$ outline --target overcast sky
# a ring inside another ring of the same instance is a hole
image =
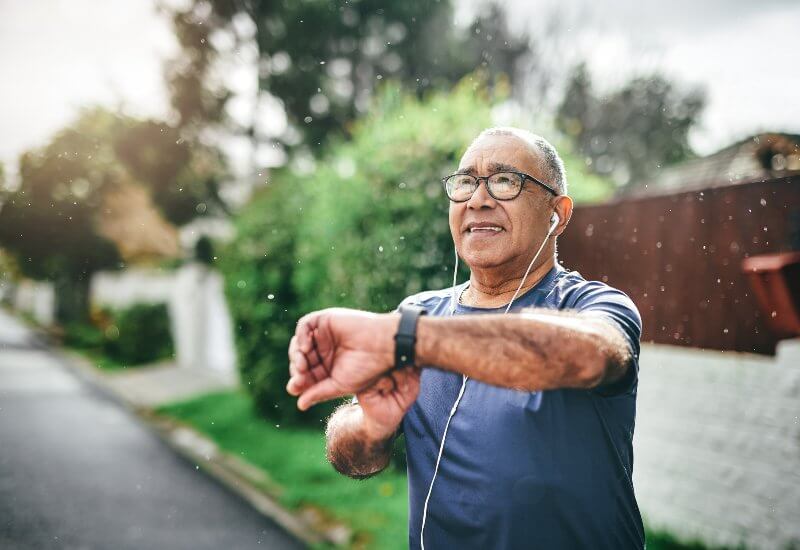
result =
[[[596,82],[609,87],[638,71],[658,69],[684,84],[705,86],[709,103],[700,128],[692,135],[692,142],[701,153],[711,152],[751,133],[763,130],[800,131],[800,70],[797,59],[797,39],[800,26],[800,0],[674,0],[670,2],[623,0],[586,1],[514,0],[510,3],[515,23],[534,30],[556,8],[563,18],[566,36],[563,45],[565,63],[580,56],[587,57]],[[151,0],[41,0],[29,2],[0,0],[0,159],[9,170],[22,150],[43,144],[52,132],[72,119],[80,106],[97,103],[123,107],[132,114],[166,116],[168,105],[162,74],[162,60],[178,49],[167,22]],[[464,16],[477,0],[464,0],[460,12]]]

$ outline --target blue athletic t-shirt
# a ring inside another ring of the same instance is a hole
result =
[[[579,311],[602,317],[620,329],[630,345],[634,361],[624,377],[609,386],[589,390],[567,389],[530,392],[502,388],[469,379],[457,410],[450,423],[443,453],[428,507],[425,531],[426,549],[613,549],[644,548],[644,531],[632,484],[632,453],[641,322],[636,306],[625,294],[601,282],[584,280],[580,274],[557,265],[533,288],[515,299],[510,314],[529,307]],[[409,495],[409,547],[419,548],[423,510],[446,421],[462,384],[462,375],[427,367],[422,372],[419,396],[402,421],[407,451]],[[430,316],[450,316],[452,288],[415,294],[401,303],[424,305]],[[502,313],[506,306],[490,309],[458,305],[455,315]],[[457,285],[457,295],[469,284]],[[569,340],[551,345],[570,346]]]

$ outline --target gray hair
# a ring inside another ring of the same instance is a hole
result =
[[[566,174],[563,162],[554,146],[542,137],[523,129],[512,127],[493,127],[484,130],[473,140],[473,144],[481,138],[487,136],[503,135],[516,137],[524,141],[532,148],[538,151],[541,155],[546,180],[543,182],[553,187],[560,195],[567,194],[567,181]]]

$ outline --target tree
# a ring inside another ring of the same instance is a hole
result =
[[[214,29],[223,25],[223,16],[210,14],[198,4],[186,10],[169,11],[176,37],[181,49],[181,55],[167,62],[165,69],[165,77],[170,93],[171,104],[178,116],[178,127],[188,137],[197,135],[207,124],[219,122],[222,118],[224,105],[229,96],[227,89],[219,82],[212,82],[210,78],[212,67],[219,55],[208,38]]]
[[[23,274],[31,278],[52,280],[57,287],[58,307],[57,313],[60,320],[78,319],[86,315],[89,279],[94,271],[120,266],[122,260],[117,246],[103,235],[98,219],[110,209],[108,199],[120,190],[144,188],[165,218],[174,223],[183,223],[197,214],[199,205],[213,204],[217,201],[214,184],[220,172],[209,151],[189,148],[181,141],[175,129],[158,121],[142,121],[114,114],[102,109],[91,109],[83,112],[74,124],[58,132],[45,147],[24,153],[20,160],[20,184],[16,189],[0,188],[0,243],[15,256]]]
[[[697,122],[705,104],[704,93],[699,89],[684,91],[660,74],[633,78],[616,91],[604,96],[599,94],[593,89],[589,72],[584,64],[580,64],[574,70],[568,81],[563,99],[557,113],[557,126],[571,138],[596,173],[611,177],[621,185],[646,183],[647,177],[662,166],[692,157],[694,153],[688,142],[688,133]]]
[[[214,73],[214,64],[233,52],[253,44],[257,51],[259,100],[274,98],[281,104],[289,123],[282,136],[266,135],[253,114],[243,131],[257,141],[273,141],[282,148],[304,145],[316,152],[332,135],[349,134],[352,120],[365,111],[375,86],[389,78],[421,93],[433,87],[449,87],[469,72],[483,65],[487,73],[504,72],[513,80],[520,67],[518,61],[531,52],[528,37],[514,37],[508,30],[500,4],[489,5],[465,33],[452,25],[453,12],[449,1],[410,0],[402,2],[367,0],[359,2],[321,0],[262,2],[235,2],[231,0],[195,0],[185,9],[172,11],[172,20],[182,46],[181,56],[168,65],[167,76],[174,105],[183,125],[224,124],[223,107],[231,95]]]

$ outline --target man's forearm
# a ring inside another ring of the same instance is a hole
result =
[[[337,471],[352,478],[361,479],[377,474],[387,466],[390,460],[394,436],[387,437],[376,436],[371,433],[360,406],[356,404],[346,404],[338,408],[328,421],[326,432],[327,446],[327,456],[329,461]]]
[[[486,315],[452,318],[420,317],[417,334],[416,355],[417,363],[460,373],[493,385],[531,391],[568,387],[588,388],[617,379],[622,375],[629,362],[627,348],[621,334],[605,322],[575,313],[529,310],[517,315]]]

